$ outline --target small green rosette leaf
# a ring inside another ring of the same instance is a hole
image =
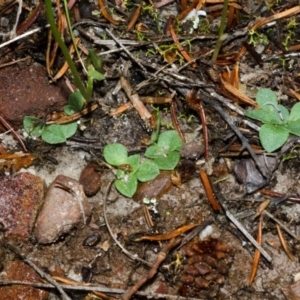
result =
[[[280,120],[282,123],[286,123],[289,119],[289,113],[288,109],[284,106],[283,105],[279,105],[277,106],[278,112],[278,114],[280,118]]]
[[[299,120],[300,123],[300,103],[296,103],[292,108],[290,113],[289,120],[290,121],[294,121]]]
[[[294,121],[292,121],[287,124],[287,128],[289,132],[295,135],[300,136],[300,119]]]
[[[89,66],[88,69],[88,77],[93,78],[91,79],[101,81],[105,79],[105,76],[101,73],[96,70],[95,70],[93,66]]]
[[[74,114],[75,112],[76,114],[76,111],[72,105],[65,105],[63,108],[65,114],[69,116]]]
[[[126,161],[126,164],[129,164],[132,168],[134,173],[138,168],[140,163],[140,155],[138,154],[130,156],[129,156]]]
[[[66,139],[72,136],[76,133],[78,126],[77,122],[73,122],[71,123],[63,124],[59,125],[61,128],[62,132],[63,132]]]
[[[80,92],[74,92],[70,94],[68,98],[68,105],[72,107],[76,111],[74,112],[78,112],[81,111],[84,105],[84,98]]]
[[[89,52],[87,62],[91,63],[97,71],[103,74],[104,72],[103,66],[103,62],[101,57],[97,55],[96,51],[93,49],[88,49]]]
[[[150,161],[144,161],[140,166],[136,174],[138,180],[142,182],[146,182],[151,180],[155,178],[159,173],[159,169],[157,165],[154,162]]]
[[[44,127],[42,125],[38,125],[40,124],[40,119],[36,117],[29,116],[25,116],[23,120],[23,126],[26,133],[33,137],[40,137],[43,131]]]
[[[278,102],[277,97],[275,92],[270,89],[266,88],[262,88],[257,92],[256,97],[256,101],[257,103],[261,108],[268,103],[272,103],[273,105],[277,106]]]
[[[128,155],[128,153],[126,148],[124,145],[117,143],[112,143],[114,144],[109,144],[105,146],[103,151],[103,155],[107,163],[114,166],[122,165],[127,163]]]
[[[180,155],[179,152],[175,151],[169,153],[164,157],[158,157],[154,159],[155,164],[157,165],[160,170],[173,170],[176,166],[178,163],[180,159]]]
[[[256,109],[250,110],[245,113],[245,116],[258,120],[264,123],[283,124],[285,124],[289,118],[289,113],[287,109],[283,106],[278,104],[275,108],[273,105],[266,105],[261,108],[263,109]]]
[[[246,112],[245,115],[246,116],[253,119],[258,120],[264,123],[266,123],[271,122],[271,121],[274,117],[274,116],[273,112],[269,112],[259,109],[251,109]]]
[[[157,145],[161,148],[166,150],[166,152],[170,152],[176,150],[180,150],[183,144],[177,132],[178,131],[172,130],[164,132],[159,136],[158,140]]]
[[[263,124],[259,132],[259,135],[261,143],[264,149],[268,152],[272,152],[280,148],[287,141],[289,134],[289,132],[287,128],[283,126],[270,124]]]
[[[125,196],[131,198],[134,194],[137,188],[137,179],[135,175],[133,174],[126,174],[123,179],[118,179],[115,181],[115,185],[118,191]]]
[[[62,125],[55,124],[51,124],[53,125],[46,126],[42,133],[42,139],[46,142],[50,144],[57,144],[62,143],[66,141],[66,137],[64,131],[61,126]]]
[[[165,154],[162,150],[158,145],[153,145],[149,147],[146,150],[145,154],[144,154],[146,157],[154,159],[154,158],[163,156]]]

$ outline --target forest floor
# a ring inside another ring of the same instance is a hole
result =
[[[78,110],[67,116],[63,111],[69,97],[78,87],[55,40],[51,36],[43,1],[18,1],[0,3],[0,237],[0,300],[31,299],[222,299],[300,299],[299,263],[300,235],[300,167],[298,125],[281,140],[276,131],[290,110],[300,99],[300,5],[295,1],[229,1],[227,10],[223,0],[135,2],[119,0],[109,2],[71,1],[67,4],[80,58],[70,50],[83,85],[93,82],[92,95]],[[122,163],[116,168],[106,164],[103,152],[104,146],[116,143],[124,145],[130,155],[140,154],[143,161],[156,131],[158,135],[171,130],[177,131],[183,145],[180,151],[180,160],[176,167],[161,171],[158,177],[145,183],[139,182],[134,196],[122,195],[113,182],[117,173],[132,174],[131,164]],[[263,88],[274,91],[280,105],[272,99],[264,100],[266,109],[275,113],[279,123],[262,122],[244,115],[252,109],[263,111],[255,101],[257,93]],[[63,3],[58,0],[53,5],[53,14],[67,50],[73,47]],[[65,139],[63,133],[48,129],[55,124],[75,124],[76,130]],[[272,123],[273,129],[264,136],[260,130],[264,123]],[[23,117],[32,116],[29,130]],[[33,134],[36,126],[42,131],[40,137]],[[222,34],[222,14],[224,10],[224,30]],[[296,110],[290,114],[298,121]],[[290,129],[288,121],[283,125]],[[187,19],[190,10],[193,16]]]

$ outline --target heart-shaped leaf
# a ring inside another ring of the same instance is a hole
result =
[[[103,155],[107,163],[114,166],[122,165],[127,163],[128,153],[126,148],[124,145],[117,143],[112,143],[114,144],[109,144],[105,146],[103,151]]]
[[[284,106],[280,105],[267,104],[263,106],[263,109],[254,109],[250,110],[245,113],[246,116],[260,121],[264,123],[283,124],[287,123],[287,121],[289,118],[289,112]]]
[[[56,124],[51,124],[53,125],[46,126],[43,132],[42,133],[42,139],[46,142],[50,144],[57,144],[65,142],[66,140],[65,134],[60,125]]]
[[[64,134],[66,139],[72,136],[76,133],[78,126],[77,122],[71,122],[73,123],[62,124],[60,125],[61,129],[62,130]]]
[[[154,158],[162,156],[165,154],[162,150],[158,145],[153,145],[151,146],[146,149],[145,156],[149,158]]]
[[[300,119],[300,103],[296,103],[292,108],[290,113],[289,120],[289,121],[293,121],[298,120]]]
[[[134,172],[138,169],[140,162],[140,155],[138,154],[134,155],[132,155],[127,158],[126,163],[130,165],[132,168],[133,169],[132,172]]]
[[[287,140],[289,135],[289,133],[288,129],[281,125],[265,124],[260,128],[259,135],[261,143],[264,149],[268,152],[272,152],[276,150],[282,146]]]
[[[180,159],[180,155],[179,152],[175,151],[169,153],[164,157],[158,157],[154,159],[155,164],[157,165],[160,170],[173,170],[176,166],[178,163]]]
[[[287,128],[289,131],[291,133],[295,135],[300,136],[300,119],[297,120],[293,121],[292,121],[287,124]]]
[[[74,92],[70,94],[68,98],[68,105],[70,105],[76,112],[81,111],[84,105],[84,98],[80,92]]]
[[[279,117],[275,109],[271,110],[254,109],[247,111],[245,114],[245,116],[258,120],[264,123],[271,123],[274,119],[278,118],[279,121]]]
[[[131,198],[134,194],[137,188],[137,179],[135,175],[131,174],[127,174],[123,179],[119,179],[115,181],[115,185],[118,191],[125,196]]]
[[[30,116],[25,116],[23,120],[23,126],[26,133],[33,137],[40,137],[44,129],[44,127],[41,123],[41,121],[39,118]]]
[[[257,92],[256,97],[256,101],[261,108],[267,103],[272,103],[273,105],[277,105],[278,102],[277,97],[275,92],[270,89],[266,88],[262,88]]]
[[[157,144],[157,145],[162,148],[167,150],[165,151],[168,152],[176,150],[180,150],[183,144],[177,132],[178,131],[172,130],[164,132],[159,136]]]
[[[151,180],[155,178],[159,173],[159,169],[157,165],[152,161],[144,161],[140,166],[136,174],[138,180],[142,182],[146,182]]]

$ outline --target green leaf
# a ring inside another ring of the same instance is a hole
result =
[[[162,116],[161,112],[159,110],[157,113],[156,121],[157,125],[156,130],[152,132],[150,142],[151,145],[157,142],[159,135],[161,126]]]
[[[66,138],[63,130],[61,126],[62,125],[55,124],[51,124],[53,125],[46,126],[43,132],[42,133],[42,139],[46,142],[50,144],[57,144],[62,143],[66,141]]]
[[[136,174],[138,180],[142,182],[146,182],[151,180],[155,178],[159,173],[159,169],[157,165],[154,162],[150,161],[144,161],[140,166]]]
[[[256,95],[256,101],[261,108],[267,103],[271,103],[276,106],[278,103],[277,97],[275,92],[270,89],[266,88],[263,88],[259,90]]]
[[[164,170],[173,170],[179,162],[180,156],[179,152],[175,151],[174,151],[167,154],[166,157],[159,157],[154,159],[155,164],[157,165],[159,169]]]
[[[95,50],[93,49],[89,49],[88,60],[86,60],[91,62],[91,63],[97,71],[103,74],[104,72],[103,67],[103,63],[101,57],[97,55]]]
[[[144,155],[149,158],[154,158],[163,156],[165,154],[162,150],[158,145],[153,145],[147,148],[145,153]]]
[[[284,123],[286,123],[289,119],[289,113],[288,109],[284,106],[282,105],[278,105],[277,107],[280,118],[284,119],[282,120],[280,120]]]
[[[126,164],[129,164],[133,169],[132,173],[133,172],[134,172],[138,169],[140,162],[140,155],[138,154],[130,156],[129,156],[126,161]]]
[[[68,105],[72,106],[75,111],[76,112],[77,112],[81,111],[84,105],[84,98],[80,92],[74,92],[70,94],[68,98]]]
[[[158,140],[157,145],[166,151],[166,152],[170,152],[176,150],[180,150],[183,144],[177,132],[178,131],[172,130],[164,132],[159,136]]]
[[[289,113],[287,109],[283,106],[282,105],[278,105],[274,107],[273,105],[266,105],[265,104],[264,109],[260,109],[256,110],[257,109],[250,110],[245,113],[246,116],[260,121],[264,123],[282,124],[286,123],[289,117]]]
[[[117,166],[123,164],[127,164],[128,154],[126,147],[124,145],[117,143],[112,143],[114,144],[109,144],[105,146],[103,151],[103,155],[107,163],[111,164],[109,165]]]
[[[288,129],[283,126],[279,125],[267,124],[263,124],[259,132],[259,135],[261,143],[264,149],[268,152],[272,152],[276,150],[282,146],[287,140],[289,135],[289,133]]]
[[[137,179],[135,175],[133,174],[126,174],[126,177],[120,180],[121,179],[117,179],[115,182],[115,185],[118,191],[125,196],[131,198],[134,194],[137,188]]]
[[[63,132],[66,139],[72,136],[76,133],[78,126],[77,122],[73,122],[71,123],[63,124],[59,125],[62,131]]]
[[[294,121],[288,122],[287,127],[288,131],[293,134],[299,136],[300,136],[300,119]]]
[[[292,107],[289,118],[289,121],[293,121],[298,120],[300,119],[300,102],[298,103],[297,103]]]
[[[94,79],[92,80],[96,80],[100,81],[105,79],[105,76],[101,73],[96,70],[95,69],[93,66],[89,66],[88,69],[88,77]]]
[[[71,105],[66,105],[62,108],[64,109],[64,113],[69,116],[75,114],[73,113],[77,113],[76,112],[75,108]]]
[[[23,125],[25,132],[29,133],[33,132],[32,131],[36,125],[34,124],[38,124],[40,123],[40,119],[36,117],[30,116],[25,116],[23,120]]]
[[[266,123],[271,122],[271,121],[273,118],[273,113],[271,112],[264,111],[260,109],[252,109],[247,111],[246,110],[245,116],[249,117],[250,118],[258,120],[264,123]]]
[[[44,129],[44,126],[40,124],[41,122],[41,120],[39,118],[31,116],[25,116],[23,120],[23,125],[25,132],[34,137],[40,137]]]
[[[35,128],[31,131],[30,136],[33,137],[37,138],[41,136],[45,127],[46,126],[39,125],[35,127],[33,127]]]

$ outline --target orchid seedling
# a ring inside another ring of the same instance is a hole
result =
[[[104,147],[103,154],[105,161],[116,168],[115,174],[116,178],[115,185],[118,191],[125,196],[132,197],[136,191],[138,182],[146,182],[152,180],[159,174],[160,170],[173,170],[177,165],[180,158],[180,154],[179,152],[183,144],[177,132],[173,130],[174,131],[166,131],[158,136],[157,143],[148,147],[144,155],[150,159],[141,158],[139,154],[128,156],[128,151],[124,145],[117,143],[109,144]]]
[[[117,143],[105,145],[103,152],[103,155],[107,163],[117,168],[115,174],[117,178],[115,182],[115,186],[120,193],[127,197],[132,197],[136,191],[137,187],[138,181],[142,182],[146,182],[151,180],[155,178],[159,173],[159,169],[156,164],[152,161],[148,160],[141,162],[141,158],[139,154],[128,156],[128,152],[125,146],[121,144]]]
[[[246,116],[260,121],[263,123],[259,131],[259,137],[262,145],[264,149],[268,152],[272,152],[280,148],[287,140],[290,134],[300,136],[300,103],[296,103],[289,112],[287,108],[282,105],[278,103],[277,97],[275,92],[271,90],[266,88],[261,88],[258,92],[256,96],[256,101],[259,106],[259,109],[254,109],[250,110],[245,113]]]

